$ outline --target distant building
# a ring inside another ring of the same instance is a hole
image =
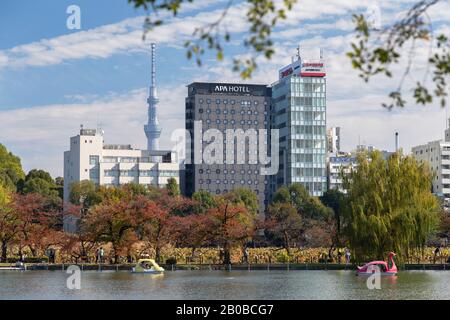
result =
[[[340,152],[341,138],[340,127],[332,127],[327,130],[327,149],[328,153],[333,154],[337,154]]]
[[[432,192],[439,196],[444,200],[447,207],[450,207],[450,129],[445,130],[445,141],[441,140],[430,142],[426,144],[417,146],[412,148],[412,155],[420,161],[424,161],[428,163],[434,175],[432,186]]]
[[[236,159],[238,154],[249,155],[249,142],[259,147],[259,141],[249,141],[245,138],[241,140],[235,139],[235,147],[231,150],[224,148],[223,163],[208,164],[202,159],[200,164],[195,162],[194,142],[199,143],[202,139],[205,132],[216,129],[226,136],[226,130],[237,130],[241,129],[245,131],[252,129],[257,131],[269,129],[269,118],[271,99],[271,89],[265,85],[222,83],[200,83],[196,82],[188,85],[188,94],[186,100],[186,129],[190,134],[191,140],[187,141],[185,171],[185,195],[190,196],[201,189],[214,194],[223,194],[237,188],[247,188],[254,191],[258,195],[260,206],[260,214],[263,214],[266,206],[269,188],[268,183],[269,177],[260,173],[261,163],[251,163],[247,160],[240,165]],[[205,141],[199,150],[202,154],[210,143]],[[194,127],[195,123],[201,123],[201,131],[197,132]],[[228,159],[235,159],[229,164]]]
[[[357,169],[357,164],[356,157],[346,154],[344,155],[340,155],[329,157],[328,166],[328,189],[330,190],[335,189],[340,191],[347,194],[347,190],[344,187],[344,177],[349,175],[352,171]]]
[[[64,153],[64,201],[69,201],[70,187],[73,182],[79,182],[85,180],[89,180],[93,182],[97,185],[110,186],[117,186],[129,183],[134,183],[149,186],[153,186],[162,187],[166,185],[169,178],[175,178],[179,184],[179,165],[176,158],[176,153],[171,151],[153,151],[134,149],[129,145],[114,145],[104,144],[104,139],[103,135],[92,129],[81,129],[79,135],[70,138],[70,150]]]
[[[272,193],[281,186],[297,183],[302,184],[312,196],[321,196],[327,187],[326,159],[327,155],[326,108],[326,78],[325,65],[321,51],[320,59],[308,60],[302,58],[299,51],[293,62],[279,71],[279,81],[272,85],[272,129],[279,129],[280,141],[280,169],[278,174],[272,179],[271,186]]]

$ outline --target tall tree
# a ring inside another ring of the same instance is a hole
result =
[[[412,156],[402,156],[399,152],[392,156],[388,160],[384,160],[380,152],[373,152],[368,155],[364,154],[358,155],[358,170],[351,173],[345,184],[348,194],[345,209],[345,220],[346,231],[351,247],[359,259],[374,258],[382,258],[390,251],[395,251],[401,259],[407,258],[411,248],[423,248],[428,237],[437,227],[439,216],[439,204],[436,197],[431,193],[431,182],[432,176],[426,164],[418,163]]]
[[[293,183],[288,187],[284,186],[279,188],[274,195],[273,203],[289,203],[295,207],[297,211],[304,219],[308,219],[323,220],[329,218],[332,213],[331,213],[330,209],[326,207],[315,197],[310,196],[307,190],[299,183]]]
[[[167,183],[166,187],[169,193],[169,195],[173,196],[177,196],[180,195],[180,189],[177,182],[175,178],[169,178],[167,182]]]
[[[168,209],[174,207],[168,204],[164,207],[156,202],[140,196],[133,205],[135,209],[138,231],[142,239],[151,247],[155,250],[155,259],[158,263],[161,262],[161,251],[174,237],[172,221],[173,217]],[[170,198],[165,200],[170,202]]]
[[[217,206],[217,202],[215,196],[213,195],[209,192],[205,190],[199,190],[192,195],[192,200],[194,201],[194,205],[193,209],[195,213],[201,213],[206,211],[207,210]]]
[[[251,214],[255,215],[258,213],[259,209],[259,204],[258,197],[254,191],[250,189],[246,188],[237,188],[235,189],[234,189],[229,192],[229,196],[232,202],[237,205],[241,205],[245,207]]]
[[[100,203],[103,200],[99,194],[95,185],[92,181],[88,180],[84,180],[79,182],[75,182],[70,185],[70,189],[69,200],[71,204],[78,205],[82,205],[83,209],[87,209],[92,206]]]
[[[342,209],[344,202],[345,198],[345,194],[340,191],[336,189],[331,189],[324,192],[323,196],[320,197],[321,202],[326,206],[332,209],[333,210],[337,228],[338,234],[340,231],[341,223]]]
[[[20,158],[14,155],[6,149],[6,147],[0,143],[0,183],[6,188],[13,191],[17,191],[17,185],[26,177],[22,169]]]
[[[298,239],[302,231],[303,225],[301,216],[297,212],[296,208],[290,203],[283,203],[279,202],[273,204],[269,207],[266,225],[267,225],[267,230],[271,233],[277,238],[281,239],[283,244],[283,248],[286,249],[287,254],[290,255],[291,254],[290,250],[293,239]]]
[[[114,263],[118,262],[121,255],[128,244],[127,242],[129,234],[133,234],[136,226],[136,221],[134,215],[134,209],[132,205],[129,201],[122,199],[123,200],[115,201],[105,202],[90,208],[81,220],[80,227],[84,233],[90,234],[92,239],[96,242],[112,243]]]
[[[191,256],[194,257],[196,249],[204,245],[207,245],[211,243],[212,237],[210,230],[213,230],[211,217],[204,213],[192,214],[184,216],[176,216],[172,218],[171,225],[174,240],[177,246],[191,248]]]
[[[210,217],[211,221],[209,225],[212,229],[210,230],[213,240],[221,246],[223,250],[223,256],[221,257],[224,264],[231,264],[231,249],[237,246],[242,246],[244,243],[249,241],[255,232],[257,220],[254,214],[248,210],[245,206],[236,204],[233,201],[233,196],[228,194],[217,198],[217,206],[208,210],[206,214]]]
[[[40,253],[42,254],[48,246],[59,244],[59,233],[62,223],[62,207],[55,206],[54,202],[50,199],[39,194],[15,194],[13,200],[12,205],[18,219],[18,224],[19,248],[28,247],[34,257]]]
[[[7,258],[7,253],[9,245],[13,242],[15,238],[19,231],[19,222],[18,217],[13,209],[11,205],[11,194],[0,183],[0,238],[1,252],[0,261],[5,262]]]

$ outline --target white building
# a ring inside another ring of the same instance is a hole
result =
[[[445,133],[445,141],[440,140],[431,142],[418,146],[412,148],[412,153],[415,158],[421,161],[427,161],[434,175],[433,179],[432,188],[433,193],[444,199],[447,206],[450,206],[450,129],[447,129]]]
[[[347,193],[347,191],[344,187],[344,181],[343,177],[350,174],[354,170],[355,170],[357,166],[357,162],[356,158],[350,155],[342,154],[337,154],[339,155],[329,157],[328,166],[328,190],[336,189],[343,193]]]
[[[92,180],[96,185],[115,186],[131,183],[162,187],[166,185],[169,178],[175,178],[179,184],[179,165],[176,158],[176,153],[171,151],[153,151],[134,149],[129,145],[110,145],[104,144],[104,137],[95,130],[91,129],[81,129],[79,135],[70,138],[70,150],[64,153],[64,200],[69,201],[70,185],[74,182],[78,182],[84,180]]]
[[[105,145],[103,134],[92,129],[81,129],[79,135],[70,138],[70,151],[64,152],[64,201],[69,202],[70,188],[73,183],[88,180],[92,181],[98,186],[117,186],[132,183],[149,186],[163,187],[167,184],[169,179],[174,178],[180,186],[180,166],[176,157],[176,152],[159,150],[159,140],[161,132],[156,108],[159,101],[156,86],[156,72],[155,53],[156,45],[152,42],[151,49],[152,56],[151,65],[151,85],[149,90],[148,107],[148,121],[144,128],[147,139],[147,150],[134,149],[129,145]],[[76,219],[66,216],[64,222],[65,231],[74,231]]]
[[[271,189],[272,193],[282,186],[300,182],[312,196],[322,196],[327,188],[327,174],[326,169],[327,147],[326,116],[326,74],[325,63],[321,49],[320,59],[307,60],[301,57],[299,47],[298,52],[292,63],[279,70],[279,80],[272,85],[272,111],[271,127],[279,129],[280,169],[277,175],[272,176]]]
[[[339,153],[340,152],[341,136],[340,131],[340,127],[332,127],[327,130],[327,145],[328,153],[335,154]]]

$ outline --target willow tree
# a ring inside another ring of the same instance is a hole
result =
[[[431,192],[431,180],[433,176],[426,164],[417,162],[412,156],[403,156],[399,153],[394,154],[386,161],[378,151],[368,154],[362,153],[357,156],[358,166],[349,176],[345,183],[348,190],[348,198],[344,208],[345,218],[345,231],[357,259],[382,258],[390,251],[396,252],[401,260],[406,259],[413,248],[423,248],[427,238],[437,227],[439,219],[439,204],[437,199]]]

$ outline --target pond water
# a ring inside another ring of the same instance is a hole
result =
[[[0,299],[158,299],[167,299],[171,300],[188,299],[352,299],[450,299],[450,271],[402,271],[395,277],[381,277],[381,289],[369,290],[366,285],[367,277],[357,277],[353,271],[175,271],[168,271],[164,275],[132,274],[128,272],[111,272],[85,271],[81,272],[81,290],[68,290],[66,283],[69,275],[62,271],[0,271]]]

